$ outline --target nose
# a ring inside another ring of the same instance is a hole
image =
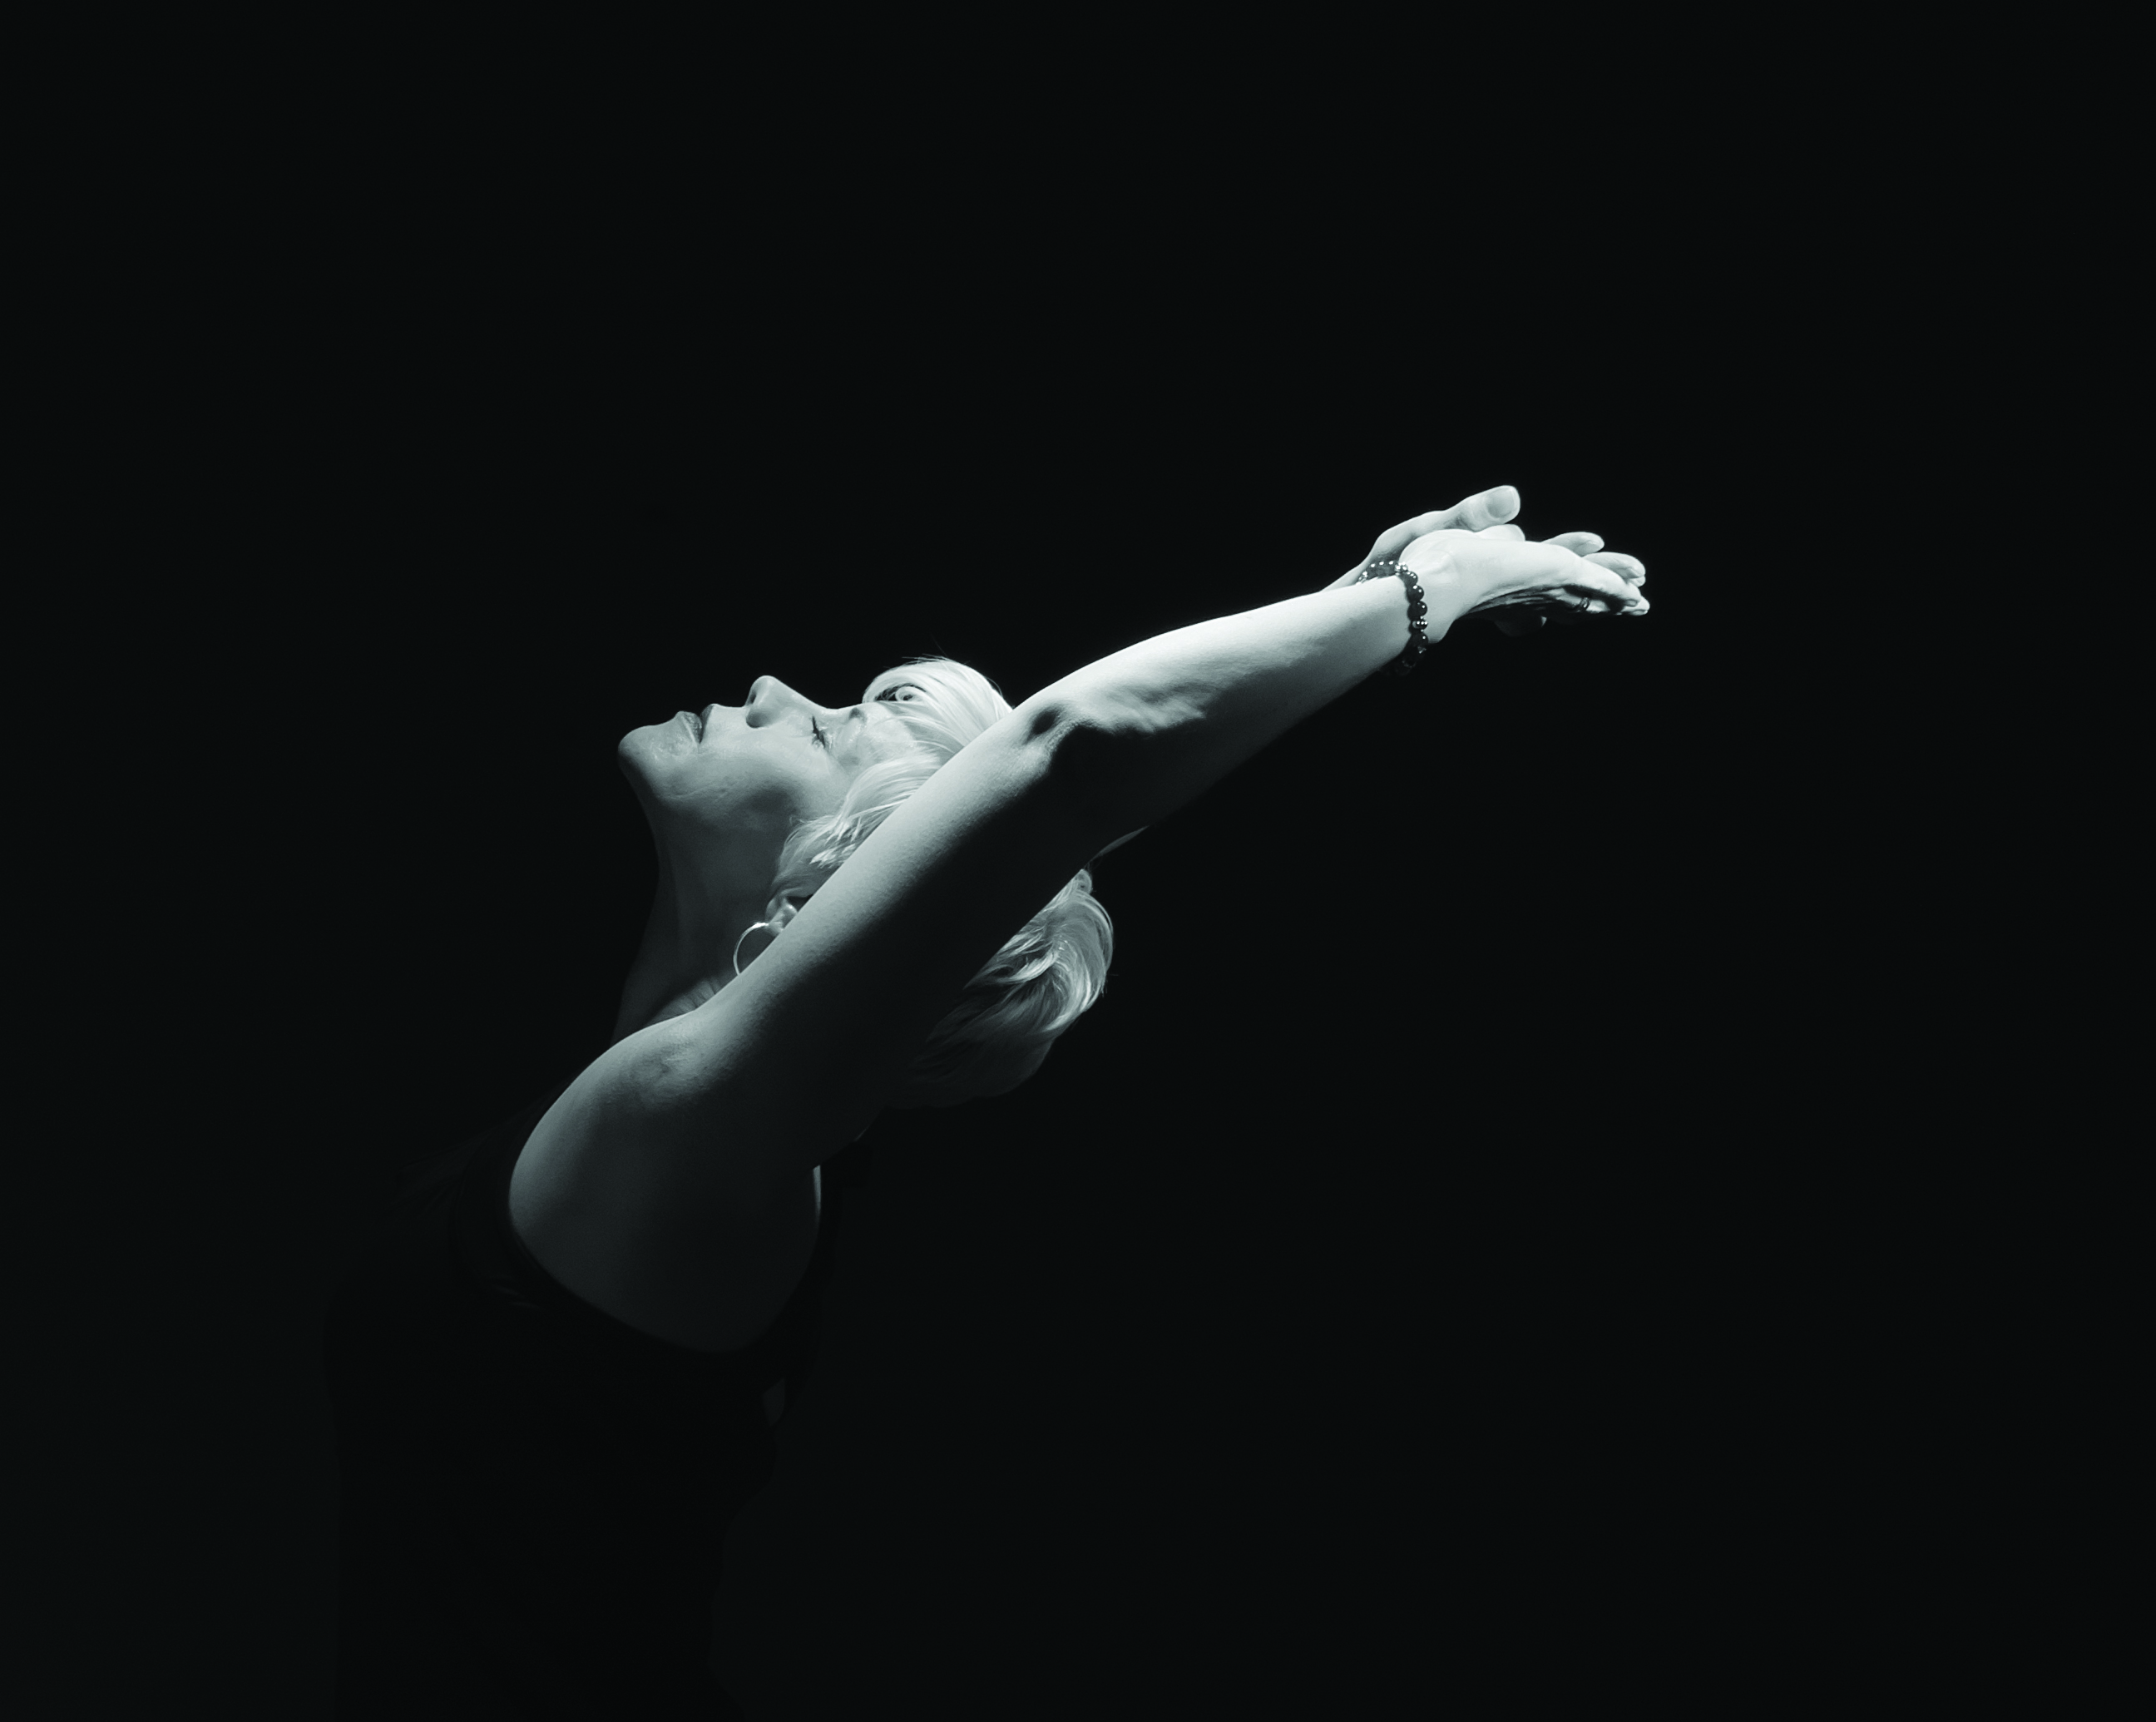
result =
[[[777,678],[768,676],[757,676],[752,683],[749,691],[747,709],[752,712],[760,701],[776,700],[783,694],[789,691]]]
[[[763,676],[757,678],[750,688],[747,712],[752,717],[759,702],[768,702],[773,707],[783,711],[792,708],[811,709],[811,703],[794,690],[775,676]]]

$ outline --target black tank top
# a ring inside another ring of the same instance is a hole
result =
[[[729,1718],[741,1714],[708,1673],[711,1607],[726,1531],[743,1504],[768,1483],[777,1454],[762,1395],[783,1379],[791,1412],[813,1372],[846,1184],[865,1183],[868,1158],[860,1143],[825,1164],[819,1237],[803,1278],[772,1327],[748,1348],[722,1354],[695,1352],[639,1333],[583,1302],[549,1277],[510,1228],[506,1193],[516,1154],[575,1075],[470,1141],[406,1167],[398,1195],[331,1295],[325,1331],[325,1363],[340,1470],[339,1718]]]

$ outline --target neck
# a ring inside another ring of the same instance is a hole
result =
[[[670,860],[661,845],[656,889],[639,952],[625,981],[609,1047],[651,1025],[694,1011],[737,978],[732,968],[732,952],[744,931],[763,918],[761,905],[738,901],[711,915],[698,913],[694,901],[684,902]],[[869,1126],[865,1121],[850,1139],[857,1141]]]
[[[609,1046],[650,1025],[695,1010],[720,990],[714,981],[692,979],[683,982],[676,977],[643,973],[634,969],[627,983],[609,1042]]]
[[[639,948],[624,985],[610,1046],[654,1024],[693,1011],[735,979],[732,954],[742,933],[762,914],[746,902],[721,906],[716,913],[699,913],[696,905],[684,901],[672,865],[662,846],[653,902]]]

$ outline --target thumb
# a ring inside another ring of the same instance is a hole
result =
[[[1512,519],[1518,512],[1522,498],[1517,488],[1509,485],[1502,485],[1468,498],[1459,508],[1456,526],[1471,531],[1480,531]]]

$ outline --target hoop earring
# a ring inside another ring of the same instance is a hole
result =
[[[774,927],[774,923],[767,921],[752,923],[737,940],[733,954],[734,970],[737,977],[743,972],[741,957],[742,945],[750,933],[763,928]],[[771,936],[775,939],[778,933],[775,929]],[[770,947],[767,941],[762,949],[767,949]],[[761,949],[756,955],[762,955]]]

